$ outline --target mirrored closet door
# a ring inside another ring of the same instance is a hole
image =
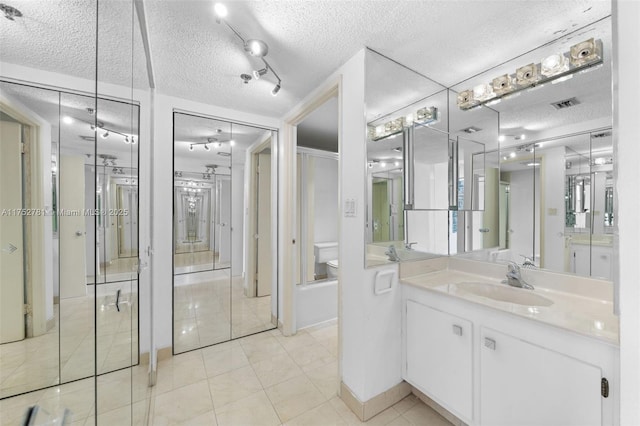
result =
[[[276,205],[275,188],[277,169],[271,154],[276,145],[277,131],[184,113],[174,112],[173,219],[173,269],[174,273],[173,310],[173,329],[174,353],[180,353],[277,327],[276,290],[275,269],[272,264],[276,247],[275,217],[272,213]]]

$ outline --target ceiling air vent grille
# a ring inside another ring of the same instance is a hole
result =
[[[551,105],[558,110],[572,107],[579,104],[580,102],[574,97],[571,98],[552,103]]]

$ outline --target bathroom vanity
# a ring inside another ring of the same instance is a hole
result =
[[[609,282],[581,279],[588,282],[578,283],[577,279],[541,271],[526,271],[524,275],[537,289],[531,290],[510,287],[502,283],[499,274],[507,271],[504,266],[484,264],[482,274],[470,273],[481,263],[447,258],[421,262],[425,268],[413,264],[408,272],[401,270],[403,318],[403,379],[465,423],[475,425],[617,425],[617,394],[618,322],[613,313]],[[576,284],[581,290],[570,291]]]

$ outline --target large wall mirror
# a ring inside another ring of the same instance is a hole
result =
[[[139,346],[138,339],[138,123],[139,107],[129,103],[17,84],[3,81],[1,85],[2,168],[2,226],[2,344],[0,352],[3,373],[0,394],[5,397],[121,369],[138,363]],[[14,209],[24,209],[28,214],[10,214]],[[22,142],[25,154],[19,154]]]
[[[273,264],[277,238],[275,215],[271,213],[277,204],[276,192],[277,170],[274,152],[277,141],[277,131],[185,113],[174,112],[173,245],[173,337],[174,353],[179,353],[267,330],[277,326],[277,282]]]
[[[608,279],[612,279],[613,253],[613,228],[615,224],[614,174],[615,164],[611,134],[611,18],[605,18],[569,33],[552,43],[543,46],[463,83],[453,89],[460,93],[488,83],[505,74],[512,75],[518,68],[534,63],[540,79],[553,74],[553,65],[562,75],[554,80],[532,86],[515,94],[490,103],[490,108],[500,112],[499,161],[498,178],[490,185],[485,184],[486,199],[497,200],[498,209],[490,214],[497,228],[497,240],[483,251],[461,250],[456,251],[473,258],[499,262],[514,261],[527,267]],[[473,113],[477,109],[465,110],[458,105],[452,106],[458,115]],[[580,54],[587,57],[579,69]],[[496,164],[487,167],[493,174]]]
[[[366,266],[374,266],[390,262],[416,260],[493,246],[497,229],[485,211],[497,212],[497,200],[486,198],[493,192],[486,186],[497,185],[498,149],[498,112],[490,108],[478,109],[462,113],[451,108],[458,95],[422,75],[368,49],[366,59],[367,152],[367,199]]]

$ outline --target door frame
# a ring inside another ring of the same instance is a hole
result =
[[[278,270],[280,271],[278,285],[282,290],[282,323],[279,327],[285,336],[293,335],[297,332],[296,319],[296,266],[294,260],[296,255],[298,234],[297,211],[297,126],[310,114],[329,100],[336,97],[338,101],[339,120],[338,127],[338,153],[342,150],[342,102],[343,98],[342,75],[337,75],[328,81],[285,116],[282,127],[282,135],[279,145],[279,161],[282,166],[278,172],[280,177],[279,216],[278,239],[279,249]],[[341,279],[339,270],[338,289],[338,352],[341,353],[341,323],[340,319],[341,305]],[[342,223],[341,218],[338,218],[338,226],[340,234]],[[341,199],[339,187],[338,196]],[[340,171],[340,160],[338,159]]]
[[[247,216],[245,240],[245,258],[246,260],[244,292],[246,297],[256,297],[257,293],[256,274],[256,270],[258,258],[257,256],[258,252],[257,247],[259,241],[254,237],[258,230],[257,220],[258,218],[258,183],[257,179],[258,167],[258,156],[264,149],[272,147],[272,132],[269,130],[268,134],[262,137],[255,143],[247,149],[247,154],[249,162],[248,173],[248,194],[245,203],[247,210]],[[272,182],[273,180],[273,167],[272,169]]]

